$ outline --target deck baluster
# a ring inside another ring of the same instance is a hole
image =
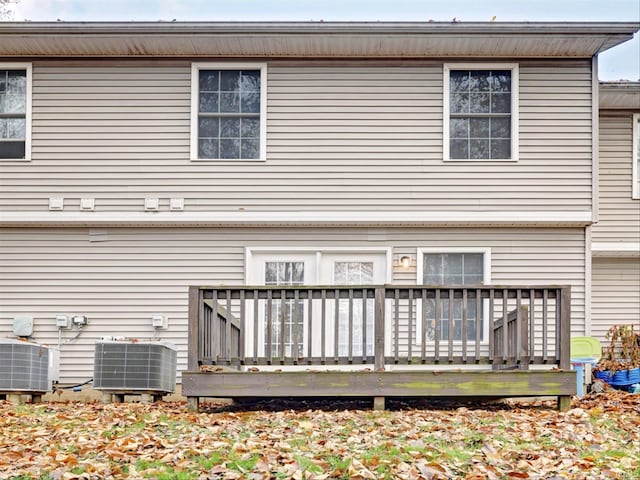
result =
[[[448,314],[448,360],[450,363],[453,362],[453,343],[455,327],[454,324],[454,289],[449,289],[449,300],[448,307],[449,305]]]
[[[522,296],[521,289],[516,289],[516,314],[515,337],[515,360],[516,364],[520,364],[522,359],[521,345],[522,345],[521,310],[521,294]]]
[[[422,295],[421,310],[421,336],[420,340],[421,344],[421,363],[424,364],[426,363],[426,351],[427,325],[426,321],[427,313],[427,288],[422,288],[421,297]]]
[[[367,362],[368,351],[367,346],[367,311],[368,295],[368,291],[365,287],[362,290],[362,354],[362,362],[363,364]]]
[[[400,289],[394,287],[394,313],[393,317],[394,337],[394,342],[393,357],[395,363],[399,363],[399,348],[400,332],[399,309],[399,299]]]
[[[266,319],[265,349],[265,353],[267,365],[270,365],[272,362],[272,344],[273,320],[272,316],[273,298],[273,292],[270,288],[267,292]]]
[[[480,348],[482,340],[482,329],[484,313],[482,307],[481,290],[476,288],[475,293],[476,310],[475,323],[475,362],[476,364],[480,363]]]
[[[468,300],[467,289],[463,289],[462,294],[462,357],[463,363],[467,363],[467,359],[468,337],[468,327],[467,323],[468,319],[468,307],[467,302]]]
[[[225,350],[224,348],[225,363],[229,364],[231,360],[232,356],[232,318],[231,314],[232,310],[231,305],[231,294],[230,290],[226,290],[226,307],[225,330]]]
[[[440,362],[440,349],[441,327],[441,314],[440,316],[441,308],[441,289],[437,288],[435,291],[435,307],[434,311],[435,325],[435,338],[434,343],[435,347],[435,361],[436,363]]]
[[[280,303],[279,320],[280,326],[278,342],[279,346],[279,358],[280,364],[284,364],[286,353],[286,346],[285,342],[286,332],[286,297],[285,290],[280,290]],[[293,322],[295,320],[289,319]]]
[[[312,347],[314,341],[313,330],[313,290],[309,289],[307,292],[307,314],[308,318],[307,335],[308,336],[307,343],[308,352],[307,353],[307,365],[312,363],[313,352]]]
[[[542,357],[545,364],[548,362],[548,290],[545,289],[543,292],[543,327],[542,331],[543,349],[543,353]]]
[[[254,365],[258,363],[258,353],[259,323],[259,297],[258,290],[254,288],[253,293],[253,314],[254,326],[253,333],[254,331],[253,340],[253,363]]]
[[[374,348],[374,353],[375,357],[374,362],[374,368],[376,372],[384,371],[385,367],[385,304],[386,302],[385,287],[375,287],[375,314],[374,319],[375,323],[374,330],[375,339]]]
[[[353,289],[349,289],[348,292],[348,356],[347,360],[349,364],[353,363],[353,355],[354,329],[353,306]]]
[[[502,298],[503,315],[502,316],[502,364],[508,364],[509,348],[509,335],[508,308],[508,296],[509,294],[507,289],[503,289]]]
[[[334,342],[333,346],[334,356],[334,363],[338,364],[340,355],[339,348],[339,338],[340,316],[340,295],[339,297],[340,290],[336,289],[334,292],[334,318],[333,322],[334,326]]]
[[[414,289],[409,287],[408,292],[408,335],[407,342],[408,346],[407,357],[407,361],[410,365],[413,361],[412,357],[413,333],[413,303]]]
[[[321,364],[326,364],[326,290],[322,288],[321,295]]]

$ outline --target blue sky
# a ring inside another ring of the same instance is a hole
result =
[[[151,21],[163,20],[196,21],[391,21],[451,21],[454,17],[461,21],[488,21],[495,15],[497,21],[629,21],[640,22],[640,0],[20,0],[14,8],[14,20],[53,21],[60,19],[66,21]],[[637,34],[633,41],[617,47],[600,55],[599,74],[602,80],[640,80],[640,39]]]

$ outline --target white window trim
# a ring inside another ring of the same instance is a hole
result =
[[[362,254],[384,254],[386,260],[385,283],[392,283],[393,267],[393,255],[392,247],[308,247],[245,247],[244,276],[245,285],[253,285],[260,284],[261,280],[255,277],[252,267],[254,265],[253,254],[289,254],[293,255],[308,254],[314,254],[316,257],[316,272],[320,272],[322,258],[323,254],[351,254],[355,255]]]
[[[31,161],[31,145],[32,109],[32,63],[12,63],[0,63],[0,70],[26,70],[27,81],[26,88],[25,137],[25,158],[15,159],[17,158],[4,158],[0,157],[0,161],[7,162],[18,162]]]
[[[266,126],[267,88],[267,63],[236,63],[226,62],[224,63],[192,63],[191,76],[190,139],[190,157],[191,161],[204,162],[258,162],[266,160],[266,134],[267,130]],[[208,159],[202,159],[198,157],[198,124],[199,102],[199,70],[260,70],[260,151],[259,158],[255,159]]]
[[[445,63],[443,66],[443,160],[453,162],[513,162],[518,161],[519,157],[519,64],[515,63]],[[450,159],[449,136],[450,96],[449,79],[451,70],[498,70],[511,70],[512,74],[511,97],[511,158],[507,159]]]
[[[638,152],[638,149],[640,145],[640,114],[634,114],[632,118],[633,135],[632,148],[632,199],[636,200],[640,200],[640,173],[638,164],[640,160]]]
[[[430,254],[457,253],[479,253],[483,254],[483,285],[491,285],[491,248],[485,247],[437,247],[435,248],[417,248],[416,281],[416,285],[423,285],[423,274],[424,254]],[[488,313],[488,305],[485,305],[484,319],[483,339],[482,344],[488,344],[488,324],[489,318]],[[416,337],[416,344],[419,344],[422,336],[422,322],[416,322],[415,329]],[[454,340],[453,345],[461,345],[464,343],[459,340]],[[469,340],[466,345],[472,345],[476,342]],[[422,311],[419,304],[416,308],[416,312]]]

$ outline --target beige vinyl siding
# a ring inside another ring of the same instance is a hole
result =
[[[592,228],[592,237],[594,242],[640,242],[640,200],[632,200],[632,146],[633,130],[632,115],[627,113],[620,115],[613,115],[605,114],[600,117],[599,191],[599,207],[600,215],[599,222]]]
[[[49,196],[65,196],[67,211],[78,211],[80,196],[96,197],[96,211],[141,211],[145,195],[161,197],[160,210],[168,210],[168,197],[184,197],[186,211],[281,210],[357,210],[502,211],[506,210],[589,211],[591,207],[591,65],[589,61],[528,61],[520,63],[520,160],[516,162],[442,162],[443,75],[441,62],[430,61],[399,64],[334,62],[333,66],[308,64],[303,61],[279,62],[268,66],[267,162],[189,162],[190,102],[190,63],[116,62],[67,64],[44,61],[33,62],[33,160],[29,162],[1,162],[0,210],[46,211]]]
[[[605,334],[612,325],[634,325],[636,329],[640,329],[640,258],[595,258],[593,262],[592,271],[592,334],[606,344]]]
[[[179,349],[178,371],[186,369],[187,327],[187,290],[189,285],[242,285],[244,281],[244,247],[302,247],[312,249],[331,247],[360,249],[364,247],[394,247],[394,254],[416,255],[416,249],[449,247],[490,248],[492,257],[492,283],[506,285],[567,284],[572,286],[572,332],[579,335],[584,333],[584,234],[582,229],[514,228],[455,229],[275,228],[270,229],[250,228],[239,229],[209,228],[162,229],[106,228],[96,232],[85,228],[59,229],[5,229],[0,234],[0,336],[10,336],[12,319],[17,315],[34,316],[34,336],[40,342],[57,345],[56,315],[87,315],[88,323],[81,335],[63,346],[61,363],[62,383],[84,381],[92,376],[94,343],[101,335],[152,338],[151,314],[163,314],[169,318],[169,330],[160,332],[160,338],[175,343]],[[392,278],[395,284],[416,284],[415,266],[405,271],[395,267]],[[63,341],[71,339],[76,330],[63,330]]]

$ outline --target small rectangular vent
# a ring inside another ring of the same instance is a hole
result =
[[[49,364],[50,352],[48,347],[38,344],[10,339],[0,339],[0,391],[6,392],[10,391],[21,392],[45,392],[51,390],[51,383],[49,379]]]
[[[175,390],[177,353],[175,347],[167,343],[151,342],[101,341],[95,344],[93,387],[98,390],[116,390],[126,392],[146,391],[171,393]]]

